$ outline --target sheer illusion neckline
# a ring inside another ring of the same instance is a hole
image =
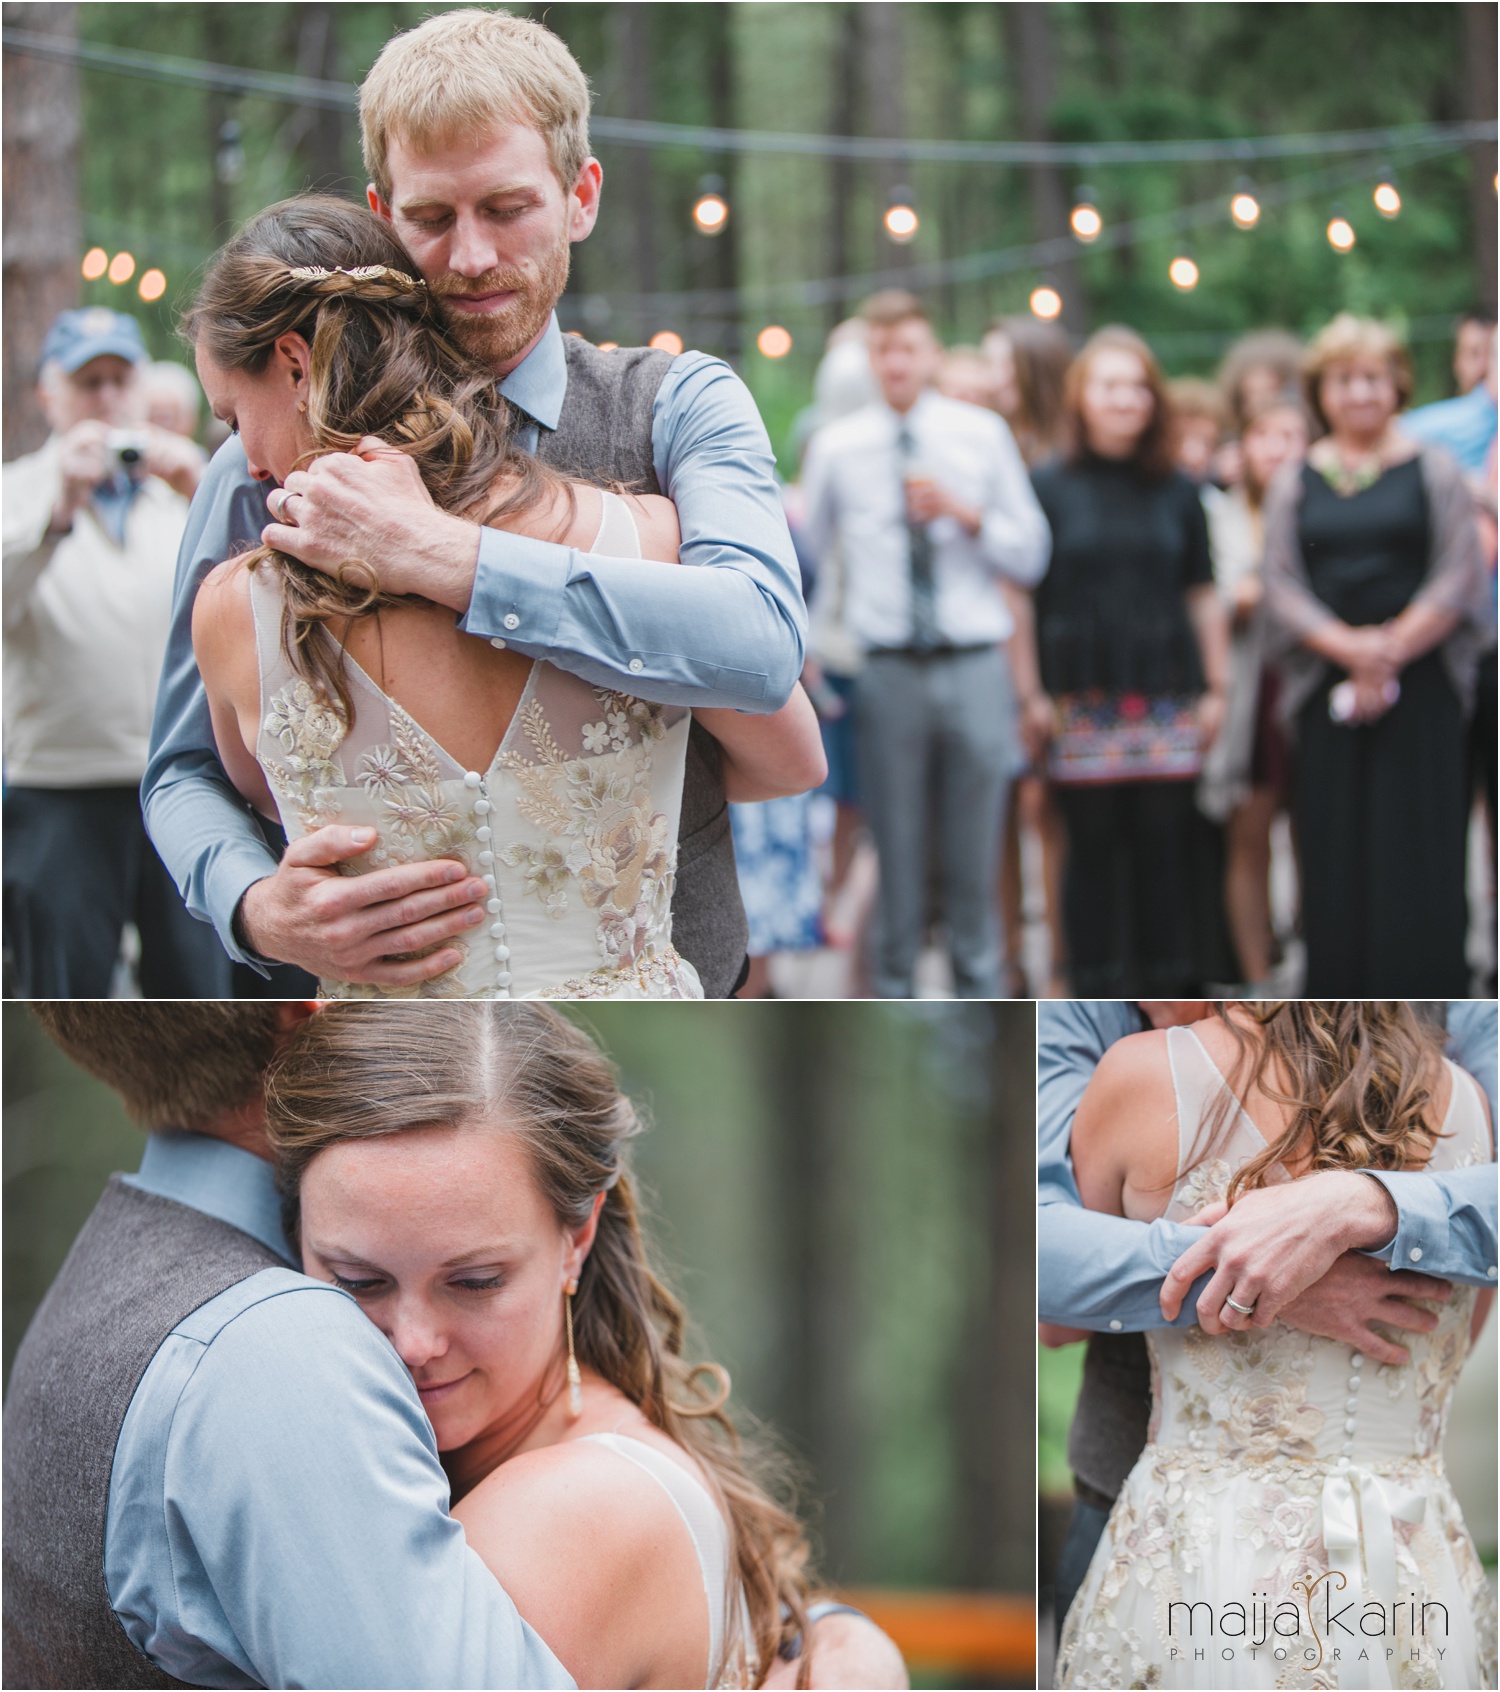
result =
[[[1239,1094],[1234,1089],[1201,1038],[1192,1026],[1185,1026],[1180,1031],[1190,1036],[1203,1058],[1233,1102],[1238,1114],[1263,1146],[1269,1149],[1270,1142],[1252,1118]],[[1450,1124],[1456,1107],[1460,1084],[1460,1076],[1455,1066],[1445,1056],[1441,1061],[1449,1080],[1449,1099],[1442,1116],[1438,1131],[1439,1139],[1450,1133]],[[1278,1161],[1271,1166],[1278,1170],[1289,1180],[1294,1178],[1284,1164]]]
[[[392,712],[398,712],[409,721],[437,755],[447,763],[455,773],[455,779],[460,779],[469,772],[469,767],[453,756],[431,732],[423,726],[411,710],[378,685],[365,668],[346,649],[344,657],[349,673]],[[523,689],[515,707],[506,723],[499,742],[492,756],[478,773],[488,776],[496,770],[513,737],[514,732],[534,694],[542,659],[532,659]]]

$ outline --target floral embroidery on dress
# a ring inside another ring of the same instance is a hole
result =
[[[499,851],[500,861],[523,874],[528,895],[537,899],[550,918],[562,919],[575,889],[587,907],[597,911],[596,939],[601,959],[617,970],[632,966],[654,935],[666,933],[674,879],[676,846],[669,818],[655,810],[650,780],[650,746],[666,734],[661,707],[595,688],[602,716],[579,730],[583,756],[569,755],[559,744],[537,701],[523,705],[519,721],[536,754],[530,758],[511,748],[500,756],[499,765],[517,776],[522,790],[517,806],[524,817],[554,837],[540,846],[518,842]]]

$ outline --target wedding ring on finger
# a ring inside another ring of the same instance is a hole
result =
[[[1255,1304],[1245,1305],[1238,1302],[1231,1297],[1226,1297],[1225,1302],[1226,1307],[1234,1310],[1244,1316],[1248,1317],[1254,1315]]]
[[[297,526],[296,519],[288,510],[289,500],[296,496],[283,488],[275,488],[267,498],[267,506],[276,522],[285,526]]]

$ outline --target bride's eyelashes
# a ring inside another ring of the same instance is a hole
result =
[[[335,1285],[341,1289],[354,1294],[367,1292],[381,1285],[379,1279],[352,1279],[341,1276],[334,1270],[329,1269],[329,1273]]]
[[[356,1296],[363,1294],[367,1295],[382,1288],[386,1283],[380,1278],[355,1278],[343,1276],[330,1267],[328,1272],[335,1286]],[[468,1276],[448,1282],[448,1286],[468,1292],[481,1293],[497,1291],[505,1284],[505,1275],[498,1273],[481,1277]]]

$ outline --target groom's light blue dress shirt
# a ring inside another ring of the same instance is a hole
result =
[[[693,351],[674,358],[654,399],[652,459],[661,490],[677,505],[682,568],[597,554],[482,528],[471,604],[459,627],[533,657],[544,657],[588,681],[668,704],[772,712],[787,701],[801,669],[806,631],[800,576],[774,476],[774,456],[752,397],[728,364]],[[212,922],[231,957],[260,966],[234,937],[233,915],[248,886],[273,872],[279,858],[221,766],[191,637],[192,602],[203,576],[224,559],[258,544],[270,485],[252,481],[237,437],[218,450],[193,501],[179,554],[172,628],[163,665],[142,797],[147,830],[194,916]],[[540,429],[558,426],[568,379],[562,336],[554,317],[540,342],[498,387],[531,422],[522,431],[523,444],[534,448]]]
[[[1101,1331],[1138,1331],[1165,1326],[1158,1301],[1162,1280],[1176,1259],[1201,1235],[1202,1229],[1160,1219],[1146,1224],[1083,1209],[1069,1155],[1071,1125],[1081,1096],[1106,1048],[1146,1026],[1132,1001],[1045,1001],[1038,1004],[1038,1125],[1039,1149],[1038,1276],[1040,1318],[1044,1321]],[[1391,1264],[1473,1284],[1495,1286],[1497,1189],[1494,1164],[1432,1174],[1368,1172],[1388,1189],[1399,1213],[1397,1235],[1373,1255]],[[1496,1006],[1490,1001],[1450,1003],[1448,1019],[1450,1054],[1481,1083],[1494,1111],[1496,1080]],[[1206,1274],[1189,1290],[1175,1326],[1196,1325],[1196,1300],[1209,1278]]]
[[[288,1268],[263,1270],[204,1304],[176,1327],[149,1363],[127,1410],[112,1466],[104,1569],[111,1603],[133,1642],[167,1674],[202,1687],[569,1688],[574,1684],[465,1540],[448,1511],[449,1491],[428,1419],[400,1357],[347,1294]],[[228,1222],[291,1261],[268,1163],[203,1135],[153,1134],[133,1185]]]

